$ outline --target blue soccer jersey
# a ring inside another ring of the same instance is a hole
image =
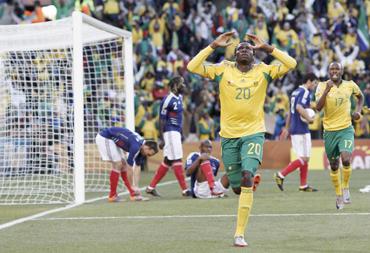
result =
[[[290,127],[289,131],[291,135],[300,134],[304,134],[309,133],[309,131],[308,124],[302,121],[299,113],[296,109],[297,105],[301,105],[304,108],[309,108],[310,106],[310,96],[311,94],[309,90],[303,86],[300,86],[292,93],[291,98],[290,111],[291,115],[290,122]]]
[[[187,169],[197,160],[200,155],[200,153],[198,152],[194,152],[189,154],[186,161],[185,170],[189,170]],[[215,176],[216,176],[218,172],[220,165],[220,163],[218,159],[212,156],[210,158],[210,162],[214,177]],[[194,187],[196,179],[196,174],[198,173],[193,173],[191,176],[191,190],[194,196]]]
[[[140,153],[140,148],[144,143],[144,139],[140,135],[125,128],[117,127],[112,127],[110,128],[106,128],[101,130],[99,134],[103,137],[112,140],[120,148],[129,153],[127,160],[127,163],[131,166],[135,165],[141,165],[144,157]]]
[[[161,120],[165,121],[164,132],[173,131],[177,131],[181,133],[182,125],[182,114],[183,110],[182,97],[181,95],[178,96],[174,95],[172,92],[166,96],[161,102],[160,107],[160,116]]]

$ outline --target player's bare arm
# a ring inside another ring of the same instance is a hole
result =
[[[364,97],[362,93],[361,93],[357,95],[356,96],[357,100],[357,104],[355,112],[352,115],[352,119],[355,120],[359,120],[361,117],[361,113],[364,101]]]
[[[282,132],[280,136],[281,141],[282,140],[286,140],[288,137],[290,133],[289,132],[290,123],[291,119],[291,113],[289,109],[289,111],[286,119],[286,123],[285,126],[282,130]]]
[[[164,128],[165,124],[165,120],[160,119],[159,122],[159,140],[158,147],[161,149],[163,149],[165,145],[164,139],[163,136]]]

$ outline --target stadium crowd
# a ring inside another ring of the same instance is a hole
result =
[[[301,82],[301,78],[307,73],[312,72],[321,79],[327,78],[328,64],[334,60],[339,61],[345,68],[344,80],[354,80],[365,94],[365,106],[362,119],[355,123],[356,137],[369,138],[370,134],[369,126],[370,118],[368,108],[370,104],[370,51],[369,46],[370,0],[308,0],[304,1],[282,0],[197,1],[193,0],[77,0],[54,0],[41,2],[36,1],[31,5],[15,0],[0,0],[0,25],[42,22],[51,20],[42,13],[42,5],[53,4],[57,10],[56,19],[70,16],[71,12],[76,9],[103,21],[132,32],[134,47],[136,130],[142,133],[145,138],[157,138],[157,126],[159,102],[168,92],[168,82],[171,77],[178,74],[184,77],[188,89],[184,99],[184,136],[187,141],[210,139],[218,139],[220,108],[218,97],[218,84],[201,78],[186,71],[187,62],[198,52],[224,31],[234,31],[233,43],[224,50],[217,50],[210,59],[213,63],[233,58],[235,48],[239,42],[245,40],[245,33],[253,33],[293,56],[298,62],[297,68],[282,78],[271,83],[268,89],[268,98],[265,103],[266,123],[269,139],[278,139],[285,122],[285,116],[289,109],[289,95]],[[322,138],[322,115],[317,114],[315,121],[310,127],[314,138]],[[258,53],[255,58],[270,63],[273,59],[265,53]]]

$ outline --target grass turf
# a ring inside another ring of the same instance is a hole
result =
[[[246,237],[250,246],[245,249],[232,247],[236,211],[238,198],[230,192],[228,198],[208,200],[190,199],[182,198],[177,183],[157,188],[164,197],[146,202],[129,202],[127,195],[124,202],[110,204],[103,200],[99,201],[23,223],[0,231],[1,252],[27,252],[32,253],[55,252],[87,252],[91,253],[110,252],[139,253],[175,253],[190,252],[194,253],[257,252],[370,252],[369,234],[370,222],[370,214],[359,214],[370,212],[370,194],[361,194],[357,190],[370,182],[369,171],[353,171],[351,185],[352,204],[339,211],[335,210],[335,198],[328,173],[324,171],[312,171],[309,175],[309,182],[320,191],[313,193],[298,192],[299,177],[297,172],[288,176],[284,183],[286,191],[280,192],[272,178],[273,171],[265,170],[262,173],[262,182],[255,195],[253,208]],[[56,206],[0,206],[0,224],[10,220],[39,212]],[[153,174],[144,174],[142,180],[144,186]],[[165,179],[174,180],[172,175]],[[178,217],[195,215],[199,217]],[[214,217],[210,215],[226,215],[219,217]]]

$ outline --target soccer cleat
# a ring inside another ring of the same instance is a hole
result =
[[[147,187],[145,191],[146,191],[147,194],[150,194],[155,197],[161,197],[161,196],[157,190],[155,188],[151,189],[148,187]]]
[[[310,186],[307,186],[303,188],[299,188],[299,191],[302,192],[317,192],[318,190]]]
[[[368,185],[363,188],[358,190],[362,193],[369,193],[370,191],[370,185]]]
[[[121,198],[117,195],[115,195],[111,197],[108,197],[108,202],[112,203],[117,202],[121,202]]]
[[[254,177],[253,187],[253,191],[255,192],[257,188],[260,183],[261,179],[261,175],[260,174],[256,174]]]
[[[275,173],[274,176],[275,181],[277,185],[281,191],[284,191],[283,186],[283,184],[284,178],[282,178],[277,174],[279,173]]]
[[[182,196],[187,197],[192,197],[192,195],[191,191],[188,189],[182,191]]]
[[[344,205],[343,196],[337,196],[336,199],[336,207],[339,211],[340,210],[344,208]]]
[[[235,236],[234,239],[234,246],[239,247],[247,247],[248,245],[243,236]]]
[[[133,201],[147,201],[150,199],[145,197],[144,197],[140,194],[138,195],[130,196],[130,200]]]
[[[349,204],[351,203],[350,194],[349,188],[343,188],[343,200],[344,204]]]

